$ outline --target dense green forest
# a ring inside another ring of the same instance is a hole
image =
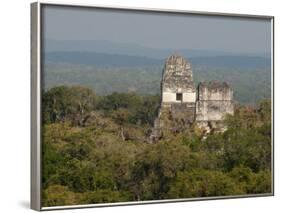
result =
[[[112,202],[150,200],[250,194],[271,193],[271,100],[263,100],[255,106],[249,106],[237,105],[234,116],[229,116],[224,120],[229,129],[223,133],[214,133],[202,140],[202,133],[194,126],[180,133],[167,135],[156,144],[147,144],[147,138],[150,133],[154,119],[157,115],[160,99],[158,95],[141,95],[134,93],[114,93],[104,96],[99,96],[91,89],[76,86],[72,87],[60,86],[43,92],[43,188],[43,206],[50,206]]]
[[[140,95],[149,94],[160,94],[160,85],[162,77],[163,62],[155,65],[129,66],[101,66],[77,64],[59,63],[48,63],[45,65],[44,86],[46,90],[59,85],[82,85],[95,90],[98,95],[107,95],[116,92],[126,93],[131,92],[135,92]],[[213,80],[226,81],[231,85],[235,92],[234,95],[234,99],[240,103],[249,104],[254,104],[260,100],[270,98],[271,92],[271,81],[270,66],[260,67],[257,65],[253,67],[249,67],[240,62],[240,65],[234,66],[234,62],[230,64],[219,66],[220,62],[216,67],[212,64],[218,61],[214,59],[208,65],[192,63],[194,82],[195,80],[196,85],[200,82]],[[192,59],[196,61],[197,59]]]

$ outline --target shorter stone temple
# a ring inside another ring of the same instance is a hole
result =
[[[163,72],[161,87],[162,93],[161,104],[158,116],[154,124],[154,128],[151,135],[151,141],[158,140],[166,131],[175,133],[184,131],[187,128],[194,124],[196,125],[208,134],[211,130],[224,131],[225,128],[222,122],[226,114],[234,114],[233,91],[227,82],[210,81],[212,82],[200,82],[196,90],[193,80],[193,75],[190,63],[181,56],[177,55],[172,55],[166,60]]]

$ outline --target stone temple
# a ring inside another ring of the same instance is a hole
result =
[[[225,128],[222,122],[226,114],[234,114],[233,91],[227,82],[210,81],[212,82],[200,82],[196,89],[193,79],[193,74],[190,63],[180,55],[173,55],[166,59],[164,67],[161,85],[161,104],[158,116],[154,124],[154,128],[152,132],[151,139],[152,141],[157,140],[167,132],[174,132],[174,133],[183,131],[192,125],[196,125],[208,134],[211,130],[224,131]]]

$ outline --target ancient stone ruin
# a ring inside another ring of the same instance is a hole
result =
[[[166,61],[164,67],[161,85],[162,95],[161,105],[157,119],[155,121],[153,130],[150,138],[152,142],[156,141],[168,132],[181,132],[193,125],[197,125],[197,127],[202,129],[207,135],[211,130],[220,131],[224,131],[226,127],[224,125],[222,121],[225,115],[234,113],[233,95],[233,91],[227,82],[210,81],[212,82],[200,82],[196,90],[193,80],[193,75],[190,63],[181,56],[177,55],[171,55]]]

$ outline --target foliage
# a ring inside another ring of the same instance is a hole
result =
[[[271,177],[271,109],[270,100],[263,100],[257,107],[237,106],[234,116],[226,116],[225,123],[229,128],[223,133],[213,133],[202,141],[201,133],[195,125],[183,132],[169,135],[156,144],[146,144],[147,133],[155,117],[159,103],[159,96],[143,96],[132,93],[126,94],[115,93],[107,96],[97,96],[87,89],[71,87],[58,87],[50,90],[43,94],[45,120],[43,126],[43,206],[67,205],[112,202],[199,197],[270,193],[272,188]],[[88,116],[86,123],[77,122],[76,116],[81,120],[84,116]],[[84,113],[81,113],[78,103],[82,103]],[[84,98],[84,94],[88,94],[87,102]]]
[[[158,95],[153,95],[141,96],[134,93],[117,93],[115,92],[110,95],[106,96],[100,97],[97,109],[105,111],[107,115],[111,115],[114,120],[121,125],[125,122],[134,124],[149,125],[153,125],[154,120],[156,116],[159,105],[160,99]]]
[[[91,89],[85,88],[78,86],[68,87],[64,86],[60,86],[51,89],[44,93],[42,103],[43,101],[43,115],[44,123],[49,123],[65,121],[69,120],[75,124],[82,125],[86,118],[87,120],[88,113],[94,109],[96,102],[96,98],[95,94]]]

